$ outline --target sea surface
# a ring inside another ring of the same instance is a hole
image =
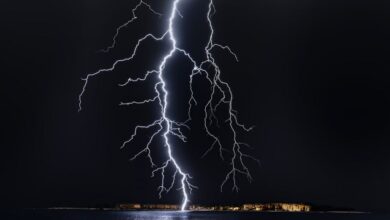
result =
[[[1,213],[0,218],[2,220],[144,220],[142,219],[149,220],[390,220],[390,215],[388,214],[351,213],[291,213],[269,212],[262,213],[256,212],[188,212],[164,211],[91,211],[69,210],[21,210],[17,211],[6,211]]]

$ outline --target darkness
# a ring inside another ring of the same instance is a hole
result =
[[[228,169],[226,162],[219,161],[216,152],[201,160],[201,156],[210,144],[202,129],[194,124],[188,145],[175,144],[181,163],[194,177],[193,183],[199,187],[191,196],[192,202],[206,204],[264,202],[299,202],[367,210],[390,211],[388,205],[390,178],[390,120],[389,15],[390,5],[384,1],[333,1],[249,0],[245,1],[215,0],[217,13],[213,19],[216,31],[215,40],[231,46],[241,58],[239,64],[225,53],[217,52],[218,61],[235,94],[235,105],[243,122],[257,127],[249,134],[239,135],[254,147],[251,154],[261,159],[261,167],[249,163],[255,180],[250,185],[244,177],[239,179],[240,193],[231,192],[229,184],[221,194],[218,189]],[[120,66],[116,72],[101,75],[90,82],[84,101],[84,111],[77,113],[77,99],[82,87],[81,77],[102,67],[107,67],[116,59],[126,56],[138,38],[149,31],[160,34],[166,22],[166,16],[159,18],[141,9],[138,20],[119,37],[118,48],[108,55],[95,52],[110,44],[116,27],[127,20],[136,1],[118,0],[16,1],[4,0],[0,9],[1,33],[1,117],[0,204],[9,207],[93,206],[100,204],[114,204],[122,202],[178,202],[180,198],[176,193],[171,193],[158,200],[157,192],[158,178],[150,179],[150,167],[147,160],[141,158],[133,162],[128,160],[143,140],[122,150],[118,149],[138,122],[153,120],[156,111],[151,106],[128,108],[117,106],[122,101],[145,98],[151,95],[152,84],[138,85],[126,89],[116,86],[126,80],[130,72],[136,74],[146,70],[146,66],[155,65],[167,45],[155,44],[145,46],[133,63]],[[177,24],[177,35],[181,46],[191,51],[200,59],[208,31],[204,18],[208,1],[187,0],[181,4],[181,11],[184,16]],[[178,58],[176,67],[170,66],[169,87],[173,94],[171,115],[179,118],[184,116],[184,100],[188,94],[184,76],[186,63]],[[169,9],[167,2],[152,0],[153,7],[166,15]],[[201,117],[201,108],[194,110],[195,117]],[[204,95],[204,90],[200,84],[197,91]]]

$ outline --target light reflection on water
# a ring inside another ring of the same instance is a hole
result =
[[[144,219],[153,220],[185,220],[189,219],[189,212],[173,211],[141,211],[139,212],[130,212],[125,214],[130,215],[125,219],[128,220],[146,220]],[[190,219],[196,220],[196,218],[192,218]]]
[[[10,219],[15,220],[390,220],[390,214],[382,213],[361,213],[363,214],[355,213],[290,213],[264,212],[191,212],[169,211],[112,211],[68,210],[8,210],[10,211],[0,212],[0,220],[6,220]]]
[[[359,214],[347,213],[277,213],[271,213],[273,212],[266,213],[244,212],[191,212],[169,211],[138,211],[134,212],[123,212],[118,216],[117,214],[116,218],[111,218],[108,220],[388,220],[390,216],[386,214],[384,215]]]

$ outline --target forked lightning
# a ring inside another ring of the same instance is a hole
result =
[[[214,29],[211,18],[216,11],[213,0],[210,0],[206,17],[210,31],[208,42],[204,49],[206,60],[196,61],[189,52],[177,46],[177,41],[175,35],[178,31],[175,27],[176,16],[183,17],[179,10],[180,4],[187,0],[172,0],[166,32],[159,35],[149,33],[138,40],[130,56],[117,60],[108,68],[103,68],[83,78],[84,84],[79,97],[79,111],[82,111],[82,99],[87,87],[89,80],[103,73],[113,71],[121,63],[132,61],[137,54],[139,47],[148,40],[159,41],[169,41],[171,48],[166,53],[158,66],[147,71],[142,78],[130,78],[118,86],[126,86],[132,83],[145,82],[152,77],[157,78],[154,88],[154,97],[138,101],[124,102],[120,103],[121,106],[141,105],[149,103],[155,103],[161,111],[157,119],[150,123],[136,126],[129,139],[124,142],[121,148],[132,142],[141,130],[151,130],[155,131],[149,138],[144,148],[133,156],[131,161],[142,155],[146,155],[153,169],[152,176],[161,175],[161,183],[158,188],[160,199],[163,193],[167,193],[178,184],[182,195],[181,211],[186,210],[189,202],[189,195],[195,187],[190,181],[193,177],[181,167],[174,155],[174,148],[170,142],[171,138],[177,138],[184,142],[188,141],[182,131],[183,127],[189,129],[188,123],[191,119],[191,111],[197,103],[194,94],[193,81],[196,76],[203,77],[209,84],[211,93],[203,109],[204,113],[203,126],[208,136],[213,140],[211,146],[204,152],[203,157],[216,148],[220,158],[229,162],[230,168],[222,182],[220,188],[221,192],[229,180],[232,182],[232,189],[238,191],[237,175],[245,175],[249,181],[253,179],[244,159],[254,160],[259,163],[257,159],[243,152],[243,147],[249,146],[238,139],[238,130],[248,131],[252,130],[239,122],[237,112],[233,107],[234,100],[232,90],[229,84],[221,78],[221,71],[213,55],[213,50],[218,49],[225,50],[229,53],[238,61],[238,57],[229,46],[214,43]],[[182,123],[168,117],[167,112],[169,101],[169,92],[166,85],[165,76],[167,62],[175,55],[181,55],[187,58],[193,66],[189,76],[190,97],[188,103],[188,119]],[[211,126],[219,123],[216,112],[220,109],[227,110],[228,118],[223,120],[225,125],[229,128],[232,134],[231,147],[224,147],[217,134],[213,133]],[[136,13],[140,7],[145,7],[152,13],[159,16],[164,16],[152,8],[152,6],[144,1],[140,0],[132,10],[132,18],[117,28],[111,45],[101,51],[108,52],[117,45],[117,38],[123,28],[127,27],[137,19]],[[154,139],[162,137],[167,156],[167,160],[158,166],[154,161],[151,152]],[[172,176],[168,177],[169,170],[173,170]]]

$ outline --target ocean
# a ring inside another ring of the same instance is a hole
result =
[[[0,219],[5,220],[145,220],[226,220],[390,220],[390,214],[352,213],[294,213],[272,212],[187,212],[165,211],[92,211],[70,210],[23,210],[15,211],[16,210],[2,212]]]

